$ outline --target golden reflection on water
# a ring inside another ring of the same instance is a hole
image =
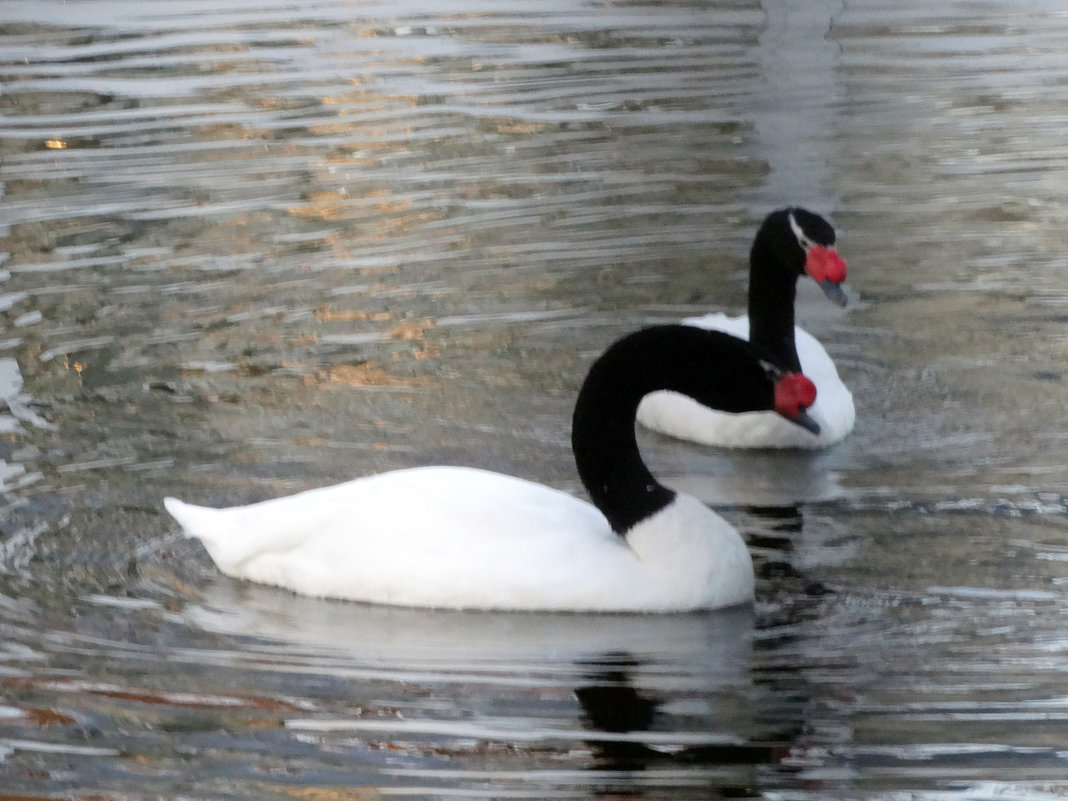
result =
[[[0,351],[18,370],[3,373],[0,448],[0,786],[23,797],[159,794],[159,784],[188,776],[195,796],[335,798],[447,794],[664,797],[1048,798],[1063,794],[1064,536],[1068,489],[1063,270],[1065,18],[1057,4],[894,3],[518,4],[486,11],[302,2],[208,9],[176,0],[161,14],[153,4],[94,4],[90,21],[73,4],[2,3]],[[826,343],[858,400],[857,431],[823,454],[724,454],[642,434],[655,471],[720,505],[750,540],[760,574],[760,601],[745,620],[517,620],[328,605],[220,580],[202,552],[178,536],[158,506],[166,493],[217,504],[256,500],[391,468],[441,461],[499,469],[579,492],[568,447],[570,407],[586,366],[611,339],[639,325],[744,306],[746,253],[759,217],[784,202],[806,202],[835,220],[855,303],[843,313],[802,294],[798,318]],[[599,730],[596,697],[626,706],[634,731]]]

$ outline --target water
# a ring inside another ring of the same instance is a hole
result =
[[[1065,699],[1068,526],[1064,229],[1068,16],[1054,0],[1011,2],[554,3],[56,2],[11,0],[0,6],[0,259],[0,798],[483,798],[1050,799],[1068,796]],[[834,219],[850,269],[852,305],[840,312],[803,284],[798,316],[829,348],[858,403],[858,428],[825,454],[729,454],[642,434],[643,448],[656,473],[717,505],[743,530],[758,562],[758,602],[753,610],[653,618],[432,613],[315,601],[220,578],[198,545],[181,540],[160,506],[165,493],[218,504],[265,498],[370,472],[422,463],[478,464],[580,492],[567,447],[570,406],[586,365],[615,336],[645,323],[744,307],[745,251],[763,213],[787,202],[802,202]]]

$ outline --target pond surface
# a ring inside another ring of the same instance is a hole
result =
[[[9,0],[0,6],[0,729],[0,799],[682,798],[1040,800],[1068,797],[1068,384],[1068,288],[1063,261],[1068,195],[1068,17],[1060,0],[901,3],[890,0],[674,2],[464,2]],[[431,463],[477,464],[581,493],[568,448],[570,406],[588,363],[616,336],[644,324],[744,306],[747,247],[763,214],[787,203],[804,204],[834,220],[850,270],[850,306],[839,311],[802,283],[798,319],[827,345],[857,401],[858,425],[847,441],[823,453],[729,453],[641,434],[653,471],[720,508],[747,536],[759,569],[755,608],[662,617],[431,613],[319,601],[226,580],[161,510],[165,494],[218,505],[262,499],[392,468]]]

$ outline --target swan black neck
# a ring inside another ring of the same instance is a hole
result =
[[[804,274],[806,254],[791,229],[790,214],[796,218],[817,217],[803,209],[786,208],[769,214],[758,231],[750,252],[748,311],[750,329],[749,340],[788,371],[800,372],[800,365],[795,343],[795,319],[794,312],[797,278]]]
[[[579,394],[573,418],[572,445],[579,475],[594,504],[603,512],[614,530],[623,536],[631,527],[670,504],[676,493],[660,484],[650,473],[641,459],[636,440],[635,420],[638,404],[645,395],[658,390],[670,390],[684,394],[713,409],[732,413],[774,409],[774,387],[748,343],[724,333],[677,324],[646,328],[617,341],[594,363]]]

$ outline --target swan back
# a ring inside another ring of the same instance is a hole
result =
[[[406,606],[563,611],[677,611],[699,607],[699,593],[676,591],[678,579],[659,559],[681,560],[675,551],[658,552],[648,534],[641,541],[648,544],[641,559],[595,507],[564,492],[518,478],[473,468],[438,466],[394,471],[246,506],[212,510],[168,498],[164,504],[189,535],[200,539],[223,574],[288,588],[303,594]],[[654,524],[648,530],[661,532],[663,524]],[[722,523],[709,509],[705,514]]]

